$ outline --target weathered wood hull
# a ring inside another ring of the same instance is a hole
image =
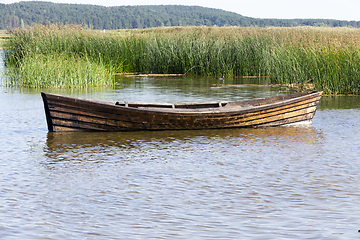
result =
[[[45,93],[41,93],[43,98],[48,128],[49,132],[74,131],[123,131],[146,130],[174,130],[197,129],[232,128],[239,127],[270,127],[311,121],[316,111],[318,103],[321,97],[322,91],[315,91],[311,92],[291,94],[267,98],[230,102],[194,103],[161,104],[151,103],[125,103],[99,101],[89,100]]]

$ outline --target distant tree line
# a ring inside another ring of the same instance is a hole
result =
[[[167,5],[129,6],[107,7],[103,6],[80,4],[60,4],[48,2],[33,1],[31,2],[21,2],[10,4],[0,4],[0,29],[9,29],[21,27],[35,23],[45,24],[50,23],[77,24],[84,25],[92,29],[120,29],[147,28],[163,26],[239,26],[248,27],[253,26],[258,27],[279,26],[284,27],[307,26],[348,27],[360,28],[360,21],[345,21],[325,19],[263,19],[246,17],[235,13],[222,10],[195,6]]]

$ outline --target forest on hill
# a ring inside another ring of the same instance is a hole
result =
[[[0,29],[9,29],[21,27],[35,23],[44,24],[51,23],[74,24],[78,24],[86,26],[92,29],[122,29],[145,28],[164,26],[223,26],[262,27],[277,26],[284,27],[307,26],[342,27],[349,27],[360,28],[360,21],[346,21],[326,19],[263,19],[247,17],[231,12],[222,10],[196,6],[168,5],[126,6],[108,7],[95,5],[79,4],[62,4],[38,1],[32,1],[28,2],[20,2],[9,4],[0,4]]]

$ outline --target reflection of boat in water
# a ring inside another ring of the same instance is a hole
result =
[[[188,130],[180,131],[147,131],[125,132],[120,133],[116,132],[84,132],[80,134],[77,132],[48,132],[46,144],[48,150],[58,152],[66,152],[72,149],[76,149],[77,154],[87,148],[102,152],[109,151],[109,149],[124,148],[128,149],[133,148],[141,149],[151,145],[150,149],[163,149],[161,148],[171,149],[179,145],[188,145],[187,143],[191,143],[190,145],[201,145],[205,144],[215,145],[220,148],[243,143],[249,143],[259,141],[263,147],[265,145],[273,146],[274,142],[279,142],[299,144],[313,144],[316,140],[318,134],[312,126],[304,127],[289,127],[267,128],[248,128],[226,129],[206,129],[195,131]]]
[[[182,130],[205,129],[228,128],[255,127],[269,127],[311,121],[314,115],[322,93],[321,91],[313,91],[311,92],[290,94],[272,97],[239,101],[227,102],[193,103],[177,103],[173,104],[151,103],[110,102],[89,100],[46,93],[42,93],[49,132],[74,131],[122,131],[145,130]]]
[[[93,162],[110,161],[117,162],[122,161],[126,162],[130,161],[141,162],[148,160],[159,159],[186,158],[197,156],[204,157],[202,153],[227,159],[232,158],[245,158],[244,154],[247,153],[249,157],[257,154],[262,151],[269,153],[278,151],[282,154],[291,151],[310,151],[310,149],[315,149],[321,134],[312,126],[305,127],[287,127],[265,128],[249,128],[200,130],[196,131],[189,130],[179,131],[152,131],[120,132],[49,132],[47,135],[46,145],[43,151],[46,158],[45,164],[50,164],[71,162],[75,164],[81,162]]]

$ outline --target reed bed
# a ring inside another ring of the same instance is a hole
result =
[[[8,37],[6,34],[6,31],[4,30],[0,30],[0,49],[4,48],[3,47],[3,44]]]
[[[282,84],[291,84],[295,83],[300,84],[309,83],[313,83],[316,89],[323,90],[327,94],[360,94],[360,31],[356,29],[344,28],[297,28],[295,29],[289,29],[287,34],[288,38],[281,35],[283,41],[276,41],[272,46],[268,60],[268,64],[269,74],[273,83]]]
[[[83,51],[84,44],[90,44],[91,41],[87,43],[84,32],[80,26],[60,25],[53,25],[47,26],[39,25],[35,25],[27,31],[19,30],[11,32],[11,37],[5,44],[5,64],[7,68],[6,72],[8,85],[15,85],[23,87],[46,88],[56,87],[57,88],[92,87],[113,86],[115,79],[114,74],[116,71],[110,64],[106,64],[101,56],[93,57],[89,57],[89,54]]]
[[[92,69],[97,65],[108,75],[117,72],[138,72],[168,74],[190,74],[216,76],[269,76],[272,82],[278,84],[304,84],[313,83],[317,90],[323,90],[328,94],[360,94],[360,83],[359,79],[360,63],[360,30],[347,28],[322,28],[308,27],[286,28],[250,28],[228,27],[167,27],[142,30],[110,31],[105,32],[85,29],[80,26],[52,24],[47,26],[34,25],[26,31],[16,30],[11,33],[11,38],[6,44],[6,64],[18,68],[31,62],[28,58],[43,59],[38,56],[66,56],[71,60],[82,61],[92,65]],[[82,68],[78,71],[90,71]],[[31,66],[28,71],[33,71]]]
[[[12,86],[39,88],[63,88],[86,87],[100,87],[112,85],[114,84],[114,75],[106,69],[103,65],[89,61],[89,60],[75,56],[70,57],[62,55],[43,55],[35,54],[33,55],[25,57],[19,67],[9,67],[7,70],[8,80],[6,84]]]

